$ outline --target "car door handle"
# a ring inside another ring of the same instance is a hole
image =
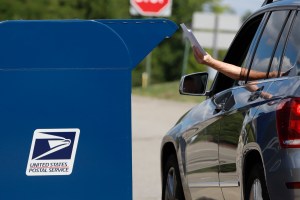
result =
[[[261,87],[256,90],[256,91],[251,94],[248,100],[248,102],[254,101],[260,97],[264,88],[264,86]]]
[[[217,104],[215,110],[217,113],[223,110],[225,105],[225,103],[219,103],[221,104]]]

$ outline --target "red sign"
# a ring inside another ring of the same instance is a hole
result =
[[[171,1],[172,0],[130,0],[131,4],[139,13],[139,14],[149,16],[158,16],[166,9],[170,7]]]

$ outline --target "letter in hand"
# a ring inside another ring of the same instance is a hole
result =
[[[201,53],[201,51],[195,46],[193,46],[193,50],[194,56],[197,62],[201,64],[208,64],[208,60],[212,58],[211,57],[207,52],[205,55]]]

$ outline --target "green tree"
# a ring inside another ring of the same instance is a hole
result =
[[[247,18],[253,13],[249,10],[247,11],[243,14],[242,19],[243,22],[247,20]]]
[[[0,20],[25,19],[72,19],[76,18],[83,19],[97,19],[120,18],[130,18],[129,11],[129,1],[111,0],[12,0],[0,0]]]

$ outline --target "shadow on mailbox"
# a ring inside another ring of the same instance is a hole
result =
[[[0,167],[1,187],[0,199],[132,199],[131,118],[131,70],[154,48],[165,38],[169,37],[176,31],[177,27],[173,22],[163,19],[147,20],[100,20],[4,21],[0,23],[0,56],[0,89],[1,95],[0,106],[0,153],[1,163]]]

